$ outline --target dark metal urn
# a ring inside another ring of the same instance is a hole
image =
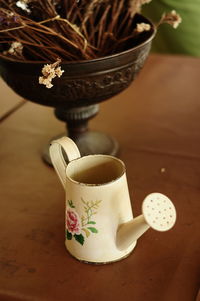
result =
[[[44,63],[34,62],[23,62],[10,59],[0,59],[0,67],[1,75],[4,80],[16,93],[25,98],[36,103],[55,108],[55,117],[67,123],[68,136],[72,138],[78,146],[82,155],[98,153],[116,155],[118,151],[118,144],[112,137],[100,132],[93,132],[88,130],[88,120],[95,116],[98,112],[99,108],[98,103],[104,101],[121,92],[129,86],[143,66],[151,47],[151,43],[155,33],[155,28],[146,18],[140,15],[139,21],[151,24],[151,30],[147,32],[142,33],[135,46],[125,51],[115,54],[97,59],[74,62],[62,62],[61,66],[64,71],[62,77],[54,79],[53,83],[54,85],[51,89],[47,89],[44,85],[40,85],[38,81]],[[48,154],[44,154],[44,159],[50,163]]]

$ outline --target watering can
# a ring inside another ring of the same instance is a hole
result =
[[[53,165],[66,192],[65,227],[65,245],[70,254],[77,259],[89,263],[107,263],[120,260],[128,256],[135,247],[137,239],[151,227],[155,230],[160,231],[166,231],[172,228],[176,219],[176,211],[174,206],[168,197],[160,193],[150,193],[144,200],[142,204],[142,214],[134,219],[133,217],[126,175],[126,171],[124,163],[119,159],[112,156],[99,154],[95,155],[81,156],[76,144],[69,137],[63,137],[52,142],[50,148],[50,155]],[[68,163],[66,163],[65,157],[67,156]]]

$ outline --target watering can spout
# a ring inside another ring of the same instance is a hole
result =
[[[134,242],[151,227],[152,229],[163,232],[169,230],[174,226],[176,219],[176,211],[174,206],[170,199],[164,195],[159,193],[153,193],[148,195],[143,202],[142,207],[142,214],[132,220],[120,225],[117,232],[117,237],[116,242],[118,249],[122,250],[127,248]]]

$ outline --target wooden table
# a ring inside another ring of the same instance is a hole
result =
[[[126,164],[133,209],[135,216],[141,213],[141,204],[146,195],[156,191],[164,193],[173,200],[178,213],[176,226],[165,234],[151,230],[141,237],[134,251],[129,257],[117,263],[106,265],[88,265],[77,261],[68,254],[64,245],[64,192],[53,169],[43,163],[41,156],[42,149],[50,138],[64,131],[64,125],[54,117],[53,110],[30,102],[24,102],[0,81],[0,101],[2,121],[0,131],[1,146],[0,153],[1,166],[0,173],[0,227],[0,301],[31,300],[42,301],[83,300],[92,301],[96,300],[167,301],[192,301],[197,300],[200,276],[200,129],[200,60],[188,57],[154,55],[150,57],[137,79],[126,91],[101,105],[101,112],[91,123],[91,128],[103,131],[115,136],[121,146],[120,157]]]

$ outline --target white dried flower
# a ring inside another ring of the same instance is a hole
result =
[[[2,53],[6,55],[7,54],[18,56],[22,56],[23,45],[19,42],[15,41],[16,42],[12,42],[10,48],[6,51],[5,51]]]
[[[136,14],[135,13],[142,11],[141,10],[142,5],[146,4],[152,1],[153,0],[129,0],[129,9],[131,13],[131,17],[132,17]]]
[[[32,11],[28,8],[28,4],[29,0],[20,0],[16,2],[16,6],[29,13]]]
[[[54,87],[53,86],[53,84],[51,82],[52,79],[47,78],[43,77],[39,77],[39,84],[43,84],[44,85],[48,88]]]
[[[57,67],[55,70],[56,75],[60,78],[62,75],[64,71],[65,70],[61,70],[61,67]]]
[[[166,13],[163,14],[159,23],[159,24],[166,23],[170,24],[171,25],[176,29],[182,21],[182,19],[179,14],[177,14],[175,10],[170,11],[172,12],[166,14]]]
[[[145,31],[149,31],[151,29],[151,25],[146,23],[139,23],[137,24],[136,25],[136,31],[140,33]]]
[[[42,69],[42,73],[44,77],[49,77],[54,78],[55,76],[55,69],[53,68],[51,64],[46,64]]]
[[[39,79],[39,84],[43,84],[44,85],[48,88],[49,88],[53,87],[52,80],[52,79],[56,77],[56,76],[61,77],[64,71],[63,69],[62,71],[60,66],[58,66],[61,60],[58,60],[58,61],[52,64],[47,64],[42,68],[42,72],[43,76],[40,76]]]

